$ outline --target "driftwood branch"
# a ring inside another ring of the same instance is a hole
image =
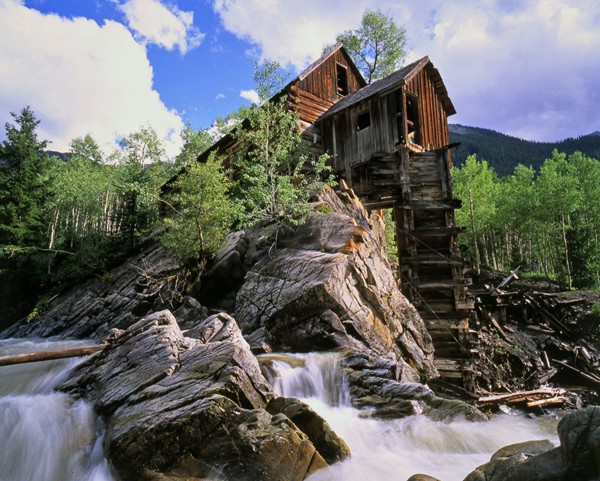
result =
[[[59,359],[84,356],[103,350],[107,345],[96,345],[92,346],[59,350],[38,352],[0,357],[0,366],[4,366],[25,363]]]

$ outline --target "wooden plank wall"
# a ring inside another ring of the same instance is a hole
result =
[[[422,147],[426,150],[438,149],[449,144],[449,137],[447,123],[447,116],[443,106],[442,99],[427,69],[423,69],[408,82],[406,88],[408,92],[417,96],[419,105],[420,124],[422,131]]]
[[[398,141],[398,127],[395,103],[395,91],[382,97],[375,96],[345,110],[322,123],[324,145],[325,150],[336,154],[334,161],[334,170],[339,173],[344,171],[346,166],[350,166],[364,162],[375,156],[384,155],[394,150]],[[363,130],[357,131],[357,116],[365,112],[369,112],[371,125]],[[332,132],[335,128],[335,147]]]
[[[340,97],[337,92],[337,76],[336,63],[339,63],[347,67],[348,81],[348,93],[351,94],[361,88],[361,83],[359,78],[349,64],[347,59],[340,49],[335,52],[303,80],[299,81],[296,85],[299,88],[322,99],[335,103]]]

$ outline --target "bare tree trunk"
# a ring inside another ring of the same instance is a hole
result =
[[[471,218],[471,225],[472,229],[473,241],[475,252],[475,268],[478,275],[481,273],[480,262],[479,256],[480,257],[475,230],[474,213],[473,201],[472,196],[472,191],[473,190],[469,189],[469,199]]]
[[[565,252],[565,260],[567,272],[568,287],[570,291],[572,287],[572,281],[571,268],[569,258],[569,252],[566,234],[565,219],[563,214],[561,217],[562,234]]]

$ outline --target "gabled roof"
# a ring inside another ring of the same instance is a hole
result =
[[[343,49],[343,43],[339,42],[328,50],[323,55],[310,65],[291,82],[288,86],[292,84],[298,80],[303,80],[321,65],[332,55],[338,50],[342,49],[342,53],[346,58],[350,67],[357,76],[359,80],[363,87],[367,85],[367,83],[360,71],[354,62],[345,49]]]
[[[438,70],[434,68],[427,55],[426,56],[398,70],[392,74],[369,85],[355,92],[340,100],[318,119],[319,122],[337,113],[368,98],[394,87],[399,87],[408,83],[418,72],[424,68],[429,70],[435,85],[441,96],[447,115],[452,115],[456,113],[453,105],[443,84]]]
[[[367,85],[367,83],[349,55],[343,48],[343,44],[341,42],[335,45],[322,55],[292,80],[280,91],[269,100],[272,102],[276,101],[283,95],[287,94],[291,86],[298,82],[303,80],[307,77],[320,66],[330,57],[336,52],[341,49],[344,56],[347,58],[349,67],[354,71],[363,87]],[[198,160],[202,161],[206,159],[210,153],[231,142],[232,138],[232,134],[227,134],[213,144],[206,150],[198,156]],[[247,128],[249,127],[249,123],[247,119],[243,120],[242,125]]]

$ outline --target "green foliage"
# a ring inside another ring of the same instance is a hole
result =
[[[592,307],[590,312],[587,316],[589,320],[595,323],[600,323],[600,303],[596,302],[592,305]]]
[[[39,315],[46,311],[49,307],[49,296],[42,296],[38,301],[35,306],[33,310],[31,311],[27,317],[27,322],[29,322]]]
[[[398,253],[397,249],[396,240],[395,224],[392,217],[392,213],[391,209],[385,209],[384,212],[385,232],[386,240],[386,253],[389,259],[395,262],[398,262]]]
[[[332,212],[332,210],[330,206],[326,204],[321,204],[323,205],[319,205],[317,209],[317,212],[324,214],[328,214]]]
[[[346,31],[336,37],[336,42],[342,42],[345,48],[369,84],[376,80],[386,77],[401,67],[406,56],[406,32],[404,28],[396,25],[392,18],[384,14],[379,10],[367,10],[363,15],[361,26],[356,29]]]
[[[194,160],[212,144],[212,140],[207,130],[194,130],[188,122],[183,130],[182,129],[181,135],[183,142],[183,148],[176,158],[176,162],[178,166],[185,166]]]
[[[192,162],[174,184],[174,193],[167,200],[173,211],[165,221],[169,229],[162,237],[163,244],[178,258],[186,262],[193,262],[202,261],[219,248],[239,213],[240,205],[232,200],[229,195],[232,185],[228,177],[228,173],[223,170],[221,160],[212,156],[204,163]]]
[[[463,207],[457,211],[457,222],[469,228],[463,239],[467,244],[475,264],[480,263],[496,269],[509,270],[521,265],[523,274],[535,273],[558,279],[567,287],[600,287],[600,193],[597,187],[600,182],[600,162],[577,152],[569,156],[555,150],[540,168],[537,174],[533,168],[520,165],[514,169],[514,174],[498,180],[484,161],[479,161],[472,155],[461,168],[452,168],[453,191],[463,202]]]
[[[129,248],[133,247],[138,236],[147,231],[158,218],[158,193],[160,186],[174,174],[174,165],[163,162],[162,158],[165,154],[164,146],[155,131],[150,127],[143,127],[138,131],[120,139],[119,143],[121,150],[115,153],[113,157],[119,164],[115,181],[119,201],[118,208],[115,214],[119,230]]]
[[[485,243],[485,238],[493,221],[495,215],[498,191],[497,177],[494,171],[490,168],[485,160],[480,162],[474,155],[467,159],[465,165],[460,169],[452,168],[451,173],[454,194],[464,201],[462,208],[456,211],[457,224],[469,226],[471,238],[470,253],[475,262],[475,266],[479,271],[480,255],[480,245]]]
[[[6,137],[0,148],[0,244],[29,245],[42,246],[46,239],[46,230],[48,215],[47,205],[51,198],[51,160],[43,151],[49,142],[38,140],[36,129],[40,122],[29,107],[25,107],[19,114],[11,113],[16,125],[5,123]]]
[[[324,155],[316,159],[310,157],[301,138],[298,113],[287,109],[285,94],[275,101],[270,98],[284,87],[285,80],[279,72],[279,65],[275,62],[267,62],[260,66],[256,64],[254,77],[262,105],[250,110],[248,120],[250,125],[248,129],[240,126],[232,133],[241,147],[234,159],[234,163],[240,170],[239,198],[244,207],[240,217],[242,226],[249,226],[263,220],[273,221],[279,224],[283,222],[299,223],[303,221],[301,215],[309,211],[309,198],[319,189],[311,181],[318,180],[330,170],[326,164],[329,157]],[[303,174],[302,170],[310,170],[313,174],[312,180]]]

